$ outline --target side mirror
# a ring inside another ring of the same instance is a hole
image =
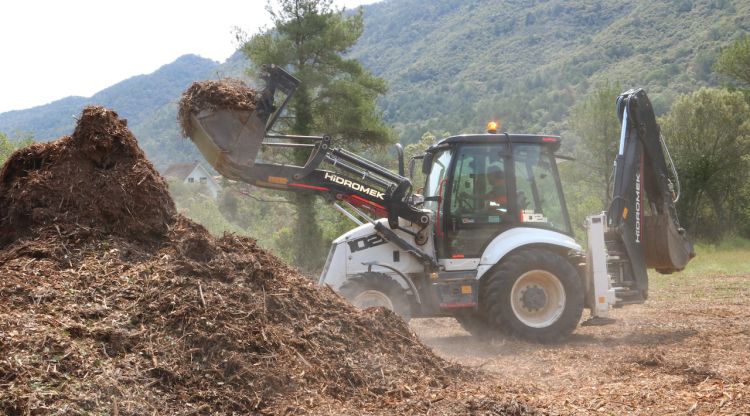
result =
[[[424,154],[424,156],[422,166],[422,173],[425,175],[429,175],[431,171],[433,158],[433,153],[429,152],[428,152]]]
[[[413,181],[414,179],[415,170],[416,160],[420,160],[424,158],[424,155],[419,155],[417,156],[413,156],[409,161],[408,167],[409,175],[409,179]]]

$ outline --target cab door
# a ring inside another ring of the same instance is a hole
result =
[[[513,167],[506,143],[494,143],[490,144],[467,144],[459,147],[449,177],[445,184],[442,213],[441,235],[437,237],[438,258],[455,260],[462,259],[479,259],[485,248],[495,236],[516,224],[514,203],[515,185],[513,179]]]
[[[426,178],[425,185],[423,193],[424,197],[424,208],[431,210],[434,214],[434,238],[437,257],[440,258],[441,248],[440,242],[444,239],[445,232],[444,228],[445,218],[444,207],[450,167],[453,160],[454,149],[451,147],[444,148],[435,150],[430,157],[429,167],[429,173]]]

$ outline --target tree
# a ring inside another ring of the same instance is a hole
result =
[[[425,132],[417,143],[407,145],[404,150],[405,156],[405,160],[408,162],[413,157],[423,155],[429,147],[437,143],[438,141],[435,135],[431,131]],[[422,163],[416,163],[414,170],[414,176],[411,178],[414,189],[419,190],[424,186],[426,178],[422,172]],[[449,136],[448,132],[443,132],[443,138],[444,138]],[[414,160],[417,162],[421,162],[421,160]]]
[[[254,65],[274,64],[287,69],[302,82],[288,108],[292,120],[287,127],[287,132],[304,135],[326,133],[349,147],[355,144],[380,145],[391,141],[391,131],[383,124],[380,113],[376,108],[376,98],[386,92],[385,82],[369,73],[355,60],[343,57],[361,36],[363,28],[362,10],[352,15],[344,15],[343,10],[332,8],[332,0],[277,0],[275,8],[270,2],[266,9],[271,15],[274,26],[272,30],[256,34],[243,45],[242,49]],[[299,195],[294,199],[297,205],[293,247],[295,264],[304,270],[311,271],[321,266],[325,256],[321,229],[316,219],[313,196]],[[297,155],[299,160],[305,155]]]
[[[745,35],[728,47],[722,50],[720,55],[715,65],[715,70],[721,74],[732,78],[743,83],[750,88],[750,35]]]
[[[711,239],[719,239],[747,223],[748,185],[750,178],[750,107],[740,92],[703,88],[693,93],[680,97],[674,104],[670,112],[659,121],[676,165],[682,189],[678,205],[682,225],[692,234]]]
[[[18,133],[17,138],[12,140],[2,133],[0,133],[0,168],[12,153],[16,150],[34,143],[33,136],[28,133]]]
[[[576,148],[576,165],[580,180],[587,184],[589,189],[601,196],[601,209],[606,209],[611,201],[612,182],[613,178],[612,174],[614,161],[617,154],[620,126],[615,109],[616,98],[621,91],[620,86],[607,82],[596,89],[581,102],[572,109],[570,122],[573,130],[581,139]]]
[[[0,133],[0,166],[5,163],[5,161],[15,149],[15,146],[9,140],[5,134]]]

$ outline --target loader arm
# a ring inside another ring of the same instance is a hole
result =
[[[674,173],[674,168],[663,140],[649,99],[643,89],[631,89],[617,97],[617,111],[622,124],[619,148],[615,163],[612,202],[607,213],[608,220],[606,238],[611,257],[619,259],[621,271],[632,278],[635,283],[632,289],[645,299],[648,288],[647,268],[653,268],[662,273],[669,273],[682,270],[695,254],[684,230],[680,226],[676,209],[675,185],[670,178],[670,173]]]
[[[368,160],[343,149],[331,147],[330,136],[303,136],[270,133],[279,115],[289,101],[299,81],[277,66],[265,66],[261,77],[266,83],[265,89],[257,94],[256,108],[252,111],[210,106],[190,114],[191,138],[208,162],[220,173],[227,178],[244,182],[260,187],[293,192],[315,193],[322,195],[330,201],[344,201],[377,217],[387,218],[392,228],[398,228],[398,217],[425,226],[430,222],[428,212],[410,203],[412,187],[410,180]],[[263,161],[263,152],[284,148],[309,153],[303,166],[287,163]],[[278,108],[274,102],[277,90],[286,96]]]

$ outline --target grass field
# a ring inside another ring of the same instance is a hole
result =
[[[653,291],[667,298],[674,296],[683,297],[688,294],[693,298],[709,298],[713,299],[730,298],[741,296],[750,297],[750,278],[736,278],[740,276],[750,274],[750,241],[739,239],[731,239],[719,245],[697,244],[695,250],[697,255],[688,265],[684,271],[670,275],[664,275],[654,272],[650,272],[650,284]]]

